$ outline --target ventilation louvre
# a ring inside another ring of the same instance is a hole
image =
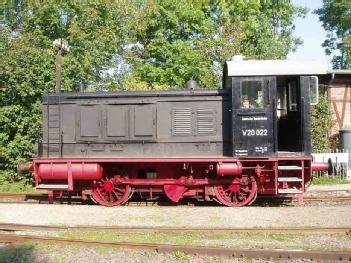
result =
[[[192,131],[191,122],[191,109],[189,108],[175,108],[173,112],[173,134],[176,135],[190,135]]]
[[[198,109],[197,112],[197,119],[196,117],[197,123],[197,134],[200,135],[208,135],[213,134],[215,129],[214,124],[214,110],[212,109]]]

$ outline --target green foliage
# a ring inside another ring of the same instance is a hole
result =
[[[18,161],[32,157],[35,145],[40,140],[41,126],[41,97],[44,92],[53,92],[55,80],[55,51],[52,45],[53,40],[61,38],[68,41],[71,51],[63,56],[62,63],[62,91],[77,91],[79,82],[93,89],[110,82],[112,78],[103,72],[114,65],[114,57],[127,38],[128,26],[123,26],[133,24],[126,21],[133,10],[128,3],[104,1],[96,1],[82,2],[68,1],[16,1],[16,5],[11,5],[11,0],[6,8],[4,23],[0,24],[0,168],[2,178],[12,182],[21,180],[16,173],[16,165]]]
[[[332,116],[331,113],[332,113],[331,106],[328,100],[327,96],[319,96],[319,103],[311,108],[311,125],[312,145],[313,151],[319,151],[326,150],[330,149],[331,145],[330,145],[328,132],[333,124]]]
[[[70,91],[77,91],[80,82],[91,88],[98,88],[99,86],[108,84],[110,80],[105,71],[115,66],[114,56],[119,52],[122,45],[125,44],[128,37],[129,25],[133,24],[129,16],[133,11],[127,1],[67,1],[46,1],[44,4],[38,1],[32,1],[30,12],[25,12],[25,19],[24,30],[40,37],[43,46],[50,47],[55,39],[62,39],[67,41],[71,50],[63,57],[62,64],[63,73],[62,80],[62,84],[63,90]]]
[[[221,82],[222,74],[221,70],[224,62],[236,54],[241,54],[251,58],[268,58],[272,59],[283,58],[300,43],[299,39],[293,38],[291,34],[293,27],[292,21],[295,16],[302,16],[306,10],[302,8],[293,6],[289,1],[244,1],[240,0],[232,1],[189,1],[185,0],[177,1],[167,0],[155,1],[145,1],[142,7],[144,11],[136,35],[137,44],[132,47],[127,57],[128,61],[133,66],[133,71],[126,84],[126,89],[132,89],[142,83],[142,89],[156,89],[159,84],[169,88],[182,88],[187,80],[194,79],[204,88],[218,88]]]
[[[323,47],[325,47],[326,54],[331,55],[335,50],[337,53],[333,58],[333,64],[334,68],[346,69],[351,67],[351,2],[347,0],[323,0],[323,7],[314,12],[319,15],[319,19],[323,24],[323,26],[328,33],[327,38],[323,43]]]
[[[6,171],[6,177],[12,181],[17,180],[16,169],[17,162],[33,155],[34,144],[39,140],[41,127],[41,96],[44,90],[48,90],[52,87],[54,78],[54,66],[52,53],[50,50],[37,48],[38,39],[32,35],[24,34],[19,38],[8,38],[0,50],[0,82],[1,89],[0,98],[0,171]]]

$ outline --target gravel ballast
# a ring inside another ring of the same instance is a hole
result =
[[[315,226],[332,227],[351,226],[351,205],[339,206],[305,207],[245,207],[241,208],[219,207],[131,207],[124,206],[118,207],[106,207],[90,205],[72,205],[18,204],[0,204],[0,223],[34,224],[41,225],[61,225],[76,226],[83,225],[116,226],[144,226],[183,227],[282,227]]]

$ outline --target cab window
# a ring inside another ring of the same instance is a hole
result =
[[[264,104],[263,95],[263,85],[262,81],[242,81],[241,86],[241,108],[244,109],[254,109],[263,108]]]
[[[289,106],[289,111],[297,111],[297,82],[295,81],[291,81],[290,83],[289,81],[288,88]]]
[[[313,105],[317,105],[318,103],[318,77],[314,76],[313,75],[310,79],[309,89],[310,97],[310,104]]]

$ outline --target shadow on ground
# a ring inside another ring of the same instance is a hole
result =
[[[170,201],[166,196],[161,194],[157,196],[155,196],[152,200],[148,199],[146,195],[139,194],[135,194],[123,205],[128,206],[185,206],[214,207],[223,206],[214,200],[208,201],[203,200],[199,201],[193,198],[183,198],[177,203]],[[252,204],[251,206],[276,207],[286,206],[290,206],[294,205],[292,202],[292,198],[287,197],[267,196],[259,196]],[[72,205],[76,204],[83,205],[97,205],[91,199],[84,200],[76,197],[72,197],[66,196],[62,198],[58,198],[57,195],[54,202],[56,204],[65,204]],[[40,196],[27,194],[25,201],[32,200],[44,204],[48,203],[47,196],[45,195]]]

